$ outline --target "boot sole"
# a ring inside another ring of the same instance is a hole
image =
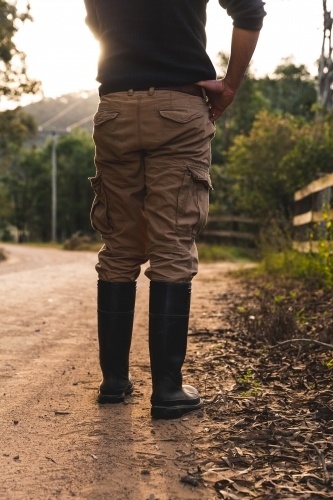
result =
[[[175,419],[180,418],[184,415],[198,410],[202,408],[202,401],[199,404],[191,406],[185,405],[181,406],[167,407],[153,406],[151,409],[151,417],[154,419]]]
[[[97,399],[98,403],[101,404],[117,404],[123,402],[125,398],[125,396],[129,395],[133,392],[134,388],[133,384],[127,388],[124,392],[118,395],[106,395],[99,393]]]

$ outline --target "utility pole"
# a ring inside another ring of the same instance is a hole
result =
[[[57,139],[56,131],[52,131],[52,225],[51,223],[52,231],[52,241],[55,242],[57,241],[57,155],[56,151]]]
[[[331,12],[328,5],[327,0],[323,0],[324,25],[323,34],[323,39],[321,55],[319,62],[318,89],[320,102],[323,107],[328,110],[331,110],[333,106],[333,66],[332,53],[333,49],[332,44],[332,32],[333,20],[331,16]]]

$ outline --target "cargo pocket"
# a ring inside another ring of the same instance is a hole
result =
[[[114,111],[106,110],[100,109],[102,110],[98,110],[96,114],[94,115],[93,120],[94,126],[96,127],[100,126],[106,122],[116,119],[119,116],[120,112],[118,111]]]
[[[107,198],[104,190],[100,173],[95,176],[96,177],[89,178],[90,182],[95,194],[95,197],[92,204],[90,215],[91,224],[93,229],[100,232],[103,235],[111,235],[113,231],[112,227],[109,225],[107,211]]]
[[[209,208],[209,191],[213,189],[210,177],[207,168],[189,165],[185,173],[178,197],[176,220],[176,230],[178,234],[190,235],[194,238],[201,230],[205,225],[207,221]]]

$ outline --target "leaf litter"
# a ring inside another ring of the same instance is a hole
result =
[[[193,473],[192,477],[203,481],[206,487],[212,487],[220,499],[312,499],[333,498],[333,350],[318,343],[322,342],[331,345],[333,340],[333,292],[307,288],[299,283],[282,281],[271,286],[258,277],[247,281],[233,277],[234,285],[229,293],[213,297],[211,304],[211,314],[221,322],[221,327],[210,330],[203,326],[191,333],[196,353],[188,358],[185,370],[204,385],[204,431],[193,442],[199,473]],[[295,340],[307,338],[307,342],[288,342],[279,346],[279,342]]]

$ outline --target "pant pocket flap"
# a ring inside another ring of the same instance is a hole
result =
[[[202,117],[202,113],[197,112],[193,112],[193,110],[185,109],[183,110],[160,110],[159,113],[161,116],[170,120],[180,123],[187,123],[197,118]]]
[[[98,111],[94,116],[93,121],[95,126],[97,126],[101,125],[106,122],[115,119],[119,114],[119,112],[117,111]]]
[[[195,182],[199,182],[205,185],[207,189],[212,190],[213,190],[213,188],[211,180],[209,173],[206,169],[203,168],[198,166],[193,166],[191,165],[187,167],[192,177]]]

